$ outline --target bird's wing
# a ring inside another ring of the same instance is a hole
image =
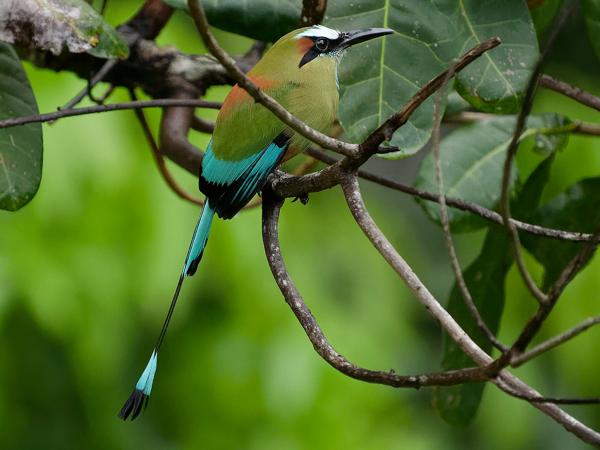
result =
[[[223,218],[231,218],[263,187],[267,177],[280,162],[288,147],[293,133],[267,109],[259,104],[242,89],[236,85],[229,93],[219,113],[212,138],[202,162],[202,173],[200,179],[200,189],[207,197],[216,213]],[[261,76],[251,76],[252,81],[287,107],[289,94],[297,87],[294,83],[274,81]]]
[[[218,158],[212,149],[212,141],[209,145],[202,162],[202,171],[199,181],[200,190],[207,196],[210,205],[221,218],[231,218],[263,187],[269,174],[276,168],[286,151],[290,140],[290,134],[281,131],[271,143],[258,152],[238,161],[230,161]]]

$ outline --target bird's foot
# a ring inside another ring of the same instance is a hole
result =
[[[303,194],[293,199],[292,202],[295,202],[299,200],[303,205],[306,205],[308,203],[309,199],[309,195],[307,194]]]

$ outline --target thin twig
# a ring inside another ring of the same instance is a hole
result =
[[[546,341],[536,346],[530,350],[517,356],[512,358],[511,363],[511,367],[517,367],[558,346],[577,336],[592,327],[600,323],[600,316],[589,318],[569,330]]]
[[[466,111],[446,116],[443,119],[444,123],[453,124],[460,124],[478,122],[497,119],[499,116],[493,114],[473,111]],[[569,124],[568,132],[574,134],[594,136],[600,136],[600,124],[578,121],[576,120]]]
[[[533,404],[540,404],[547,403],[552,404],[575,405],[589,405],[600,404],[600,398],[581,398],[573,397],[575,398],[559,397],[548,397],[526,394],[517,391],[510,388],[503,389],[506,393],[512,396],[526,401]]]
[[[115,85],[111,84],[100,98],[97,99],[96,103],[99,105],[103,105],[106,101],[113,93],[116,87]]]
[[[108,59],[97,72],[88,82],[85,88],[83,89],[74,97],[62,107],[58,110],[69,110],[74,108],[78,104],[87,96],[92,96],[92,89],[99,83],[103,81],[108,74],[120,61],[117,59]]]
[[[116,103],[105,105],[98,105],[71,109],[36,115],[18,117],[0,120],[0,129],[18,126],[31,123],[43,123],[67,117],[77,116],[112,111],[136,109],[179,106],[182,107],[195,107],[211,109],[219,109],[223,105],[218,102],[209,102],[204,100],[194,99],[172,99],[162,99],[144,100],[129,102]]]
[[[465,304],[479,329],[488,341],[501,352],[505,352],[508,348],[498,340],[494,334],[487,325],[481,315],[473,299],[470,291],[464,278],[453,240],[448,213],[448,208],[446,203],[445,192],[440,156],[440,141],[442,114],[442,101],[446,94],[446,85],[449,79],[453,76],[453,72],[449,71],[440,89],[436,95],[434,106],[434,115],[431,141],[432,151],[435,167],[435,177],[438,189],[438,196],[440,208],[440,219],[447,249],[453,271],[455,275],[457,285],[462,295]]]
[[[600,111],[600,98],[579,88],[573,86],[563,81],[554,78],[546,74],[542,74],[540,78],[540,86],[558,92],[575,100],[580,103],[596,110]]]
[[[383,384],[394,387],[408,387],[417,388],[425,386],[445,386],[487,380],[487,375],[482,368],[469,368],[445,372],[405,376],[397,374],[393,370],[387,371],[379,371],[362,368],[351,362],[336,351],[328,341],[311,311],[307,306],[288,272],[283,259],[278,234],[278,223],[282,201],[275,198],[265,190],[263,204],[263,239],[266,255],[273,275],[283,295],[286,302],[300,323],[316,352],[331,366],[342,373],[355,379],[371,383]]]

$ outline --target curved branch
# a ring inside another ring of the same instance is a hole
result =
[[[489,378],[485,370],[478,367],[446,372],[405,376],[397,374],[393,371],[379,371],[362,368],[349,361],[335,350],[328,341],[310,310],[305,303],[288,272],[282,257],[278,233],[278,222],[281,208],[283,201],[275,198],[266,190],[263,194],[263,225],[262,232],[265,251],[271,271],[283,295],[286,302],[300,323],[317,353],[329,364],[338,371],[355,379],[371,383],[382,384],[394,387],[408,387],[417,388],[425,386],[447,386],[468,382],[483,381]]]
[[[184,168],[195,176],[199,176],[202,157],[202,152],[188,140],[188,134],[193,122],[195,115],[193,109],[186,107],[177,107],[165,107],[161,117],[159,139],[161,153],[166,156],[178,165]],[[188,91],[181,91],[175,94],[176,99],[184,100],[188,99],[192,101],[195,97],[195,93]]]

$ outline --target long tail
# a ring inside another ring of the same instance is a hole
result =
[[[192,276],[196,271],[200,261],[208,239],[210,229],[214,216],[214,212],[208,201],[205,205],[199,220],[196,226],[185,261],[184,267],[180,276],[171,302],[154,349],[149,360],[132,393],[118,414],[121,419],[126,420],[130,417],[133,421],[148,404],[157,367],[157,360],[158,352],[162,344],[177,302],[182,285],[186,276]]]

